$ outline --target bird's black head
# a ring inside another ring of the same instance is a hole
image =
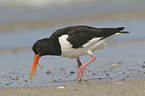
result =
[[[46,38],[36,41],[32,48],[32,49],[36,55],[39,54],[39,56],[50,55],[55,55],[56,53],[55,47],[52,41],[48,38]]]
[[[50,40],[48,39],[50,38],[46,38],[44,39],[43,39],[36,41],[32,48],[32,49],[34,52],[35,53],[33,65],[31,71],[29,78],[29,79],[33,79],[36,69],[38,63],[41,56],[47,55],[51,54],[49,53],[53,47],[54,46],[50,44],[52,44]]]
[[[52,38],[54,39],[49,38],[46,38],[36,41],[32,48],[32,49],[34,52],[35,53],[33,65],[31,71],[29,78],[29,79],[33,79],[36,69],[37,65],[39,61],[39,59],[41,56],[48,55],[59,55],[57,56],[61,55],[61,50],[60,45],[57,39],[58,38]]]

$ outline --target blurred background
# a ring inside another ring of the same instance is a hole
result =
[[[145,26],[145,1],[143,0],[58,0],[4,0],[0,0],[0,45],[1,43],[0,49],[0,53],[3,53],[15,51],[28,51],[36,40],[45,37],[49,37],[56,29],[71,25],[88,25],[98,27],[108,27],[125,26],[127,30],[131,31],[132,37],[131,36],[124,38],[123,39],[127,38],[131,40],[140,39],[144,39],[145,33],[144,24]]]
[[[0,62],[0,70],[1,76],[6,76],[2,78],[0,83],[2,87],[6,79],[11,79],[7,76],[11,76],[11,72],[15,78],[20,76],[21,79],[28,79],[29,72],[30,72],[33,60],[33,52],[30,50],[35,41],[42,38],[49,37],[52,33],[58,29],[71,25],[88,25],[96,27],[115,27],[124,26],[129,32],[130,30],[130,34],[117,36],[110,41],[110,45],[101,51],[97,51],[93,52],[100,55],[100,61],[105,58],[106,62],[113,59],[115,53],[118,57],[118,59],[115,55],[116,61],[120,58],[124,57],[129,58],[127,57],[135,58],[129,61],[132,62],[132,60],[137,61],[137,59],[143,58],[145,56],[144,52],[145,38],[145,0],[0,0]],[[62,63],[67,64],[69,62],[75,63],[65,58],[58,57],[57,60],[52,60],[56,58],[47,58],[44,60],[40,60],[40,63],[44,64],[47,63],[47,68],[51,68],[52,66],[57,69],[54,63]],[[42,73],[41,76],[43,76],[43,71],[37,71],[38,73]],[[69,64],[65,66],[70,68]],[[118,47],[112,47],[114,46],[120,46]],[[120,47],[124,45],[126,47]],[[51,61],[53,62],[48,65]],[[47,71],[45,69],[44,73]],[[11,82],[6,82],[9,84]],[[105,49],[110,48],[112,49]],[[89,60],[89,55],[88,58]],[[71,64],[74,65],[76,64]]]

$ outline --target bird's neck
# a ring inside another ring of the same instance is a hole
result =
[[[46,44],[42,46],[45,46],[44,50],[43,48],[44,52],[43,50],[43,55],[55,55],[60,56],[61,54],[61,50],[60,45],[58,41],[59,40],[51,39],[49,38],[47,42],[43,44]]]

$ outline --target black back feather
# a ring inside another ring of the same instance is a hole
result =
[[[73,48],[81,48],[82,44],[83,45],[93,38],[101,37],[104,38],[108,37],[116,33],[122,32],[124,32],[120,30],[124,30],[124,27],[110,28],[98,28],[87,26],[79,25],[81,26],[73,26],[67,27],[60,29],[59,29],[55,32],[52,34],[50,38],[53,38],[56,44],[56,41],[58,41],[58,38],[65,34],[69,36],[68,37],[67,40],[71,43]]]

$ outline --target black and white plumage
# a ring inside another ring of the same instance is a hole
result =
[[[96,50],[101,49],[106,45],[107,41],[111,39],[115,36],[124,33],[129,33],[129,32],[124,30],[124,27],[110,28],[96,28],[88,26],[84,26],[82,25],[80,26],[73,26],[67,27],[60,29],[59,29],[53,33],[50,37],[51,38],[47,38],[39,40],[33,45],[33,50],[35,54],[36,55],[40,55],[37,57],[40,57],[46,55],[54,55],[66,57],[71,58],[75,58],[77,59],[79,71],[82,71],[82,72],[78,72],[79,76],[78,77],[78,81],[80,81],[81,77],[82,77],[83,69],[85,67],[95,59],[96,58],[95,55],[92,54],[92,52]],[[86,65],[82,65],[78,57],[86,54],[90,54],[93,59],[92,58],[89,63],[89,60]],[[83,67],[82,69],[80,68]],[[33,72],[32,70],[31,73]],[[34,72],[35,74],[35,71]],[[32,77],[33,79],[33,76]]]

